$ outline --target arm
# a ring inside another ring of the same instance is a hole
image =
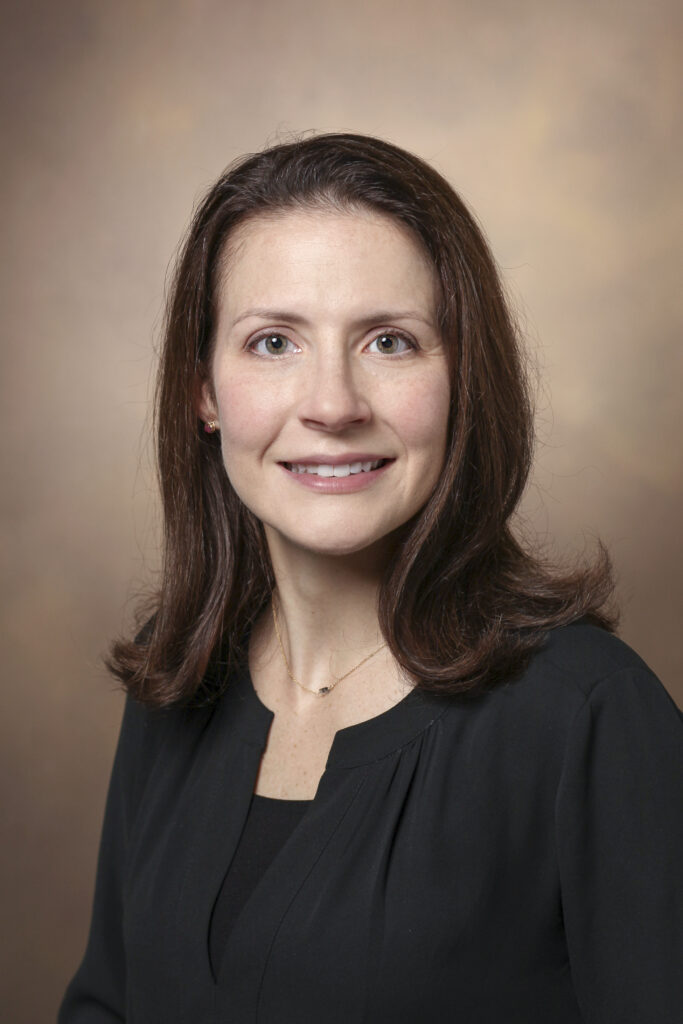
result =
[[[122,931],[122,888],[129,835],[136,803],[135,795],[140,751],[143,744],[145,728],[145,711],[128,699],[125,709],[108,792],[99,855],[92,918],[88,942],[84,958],[66,993],[59,1012],[58,1024],[111,1024],[125,1021],[126,992],[125,959]]]
[[[556,824],[564,920],[574,987],[587,1024],[677,1024],[683,1021],[683,728],[680,714],[659,681],[642,667],[617,672],[597,685],[577,715],[570,732],[556,805]]]

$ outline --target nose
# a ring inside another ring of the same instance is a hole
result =
[[[371,416],[370,404],[360,388],[358,380],[354,379],[354,368],[351,356],[338,350],[333,354],[328,350],[318,352],[314,367],[309,367],[309,374],[299,406],[299,417],[306,426],[314,429],[335,433],[368,422]]]

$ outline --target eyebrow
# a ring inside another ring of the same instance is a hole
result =
[[[354,321],[352,326],[358,328],[367,327],[373,324],[403,320],[416,320],[431,327],[435,326],[433,322],[416,312],[409,310],[394,310],[380,309],[363,316]],[[234,319],[231,323],[231,328],[243,320],[253,317],[308,326],[310,322],[304,317],[294,312],[281,309],[271,309],[258,307],[246,311]]]

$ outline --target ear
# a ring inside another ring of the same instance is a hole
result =
[[[197,414],[204,422],[218,419],[218,410],[214,392],[212,385],[209,379],[202,375],[198,374],[195,380],[194,397]]]

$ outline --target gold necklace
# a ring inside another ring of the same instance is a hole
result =
[[[293,674],[283,646],[279,625],[276,609],[274,594],[271,598],[271,605],[275,630],[280,650],[288,676],[295,684],[305,691],[316,696],[326,696],[335,688],[337,684],[345,679],[376,655],[386,645],[385,641],[377,648],[349,670],[343,675],[330,684],[316,690],[304,686]]]

